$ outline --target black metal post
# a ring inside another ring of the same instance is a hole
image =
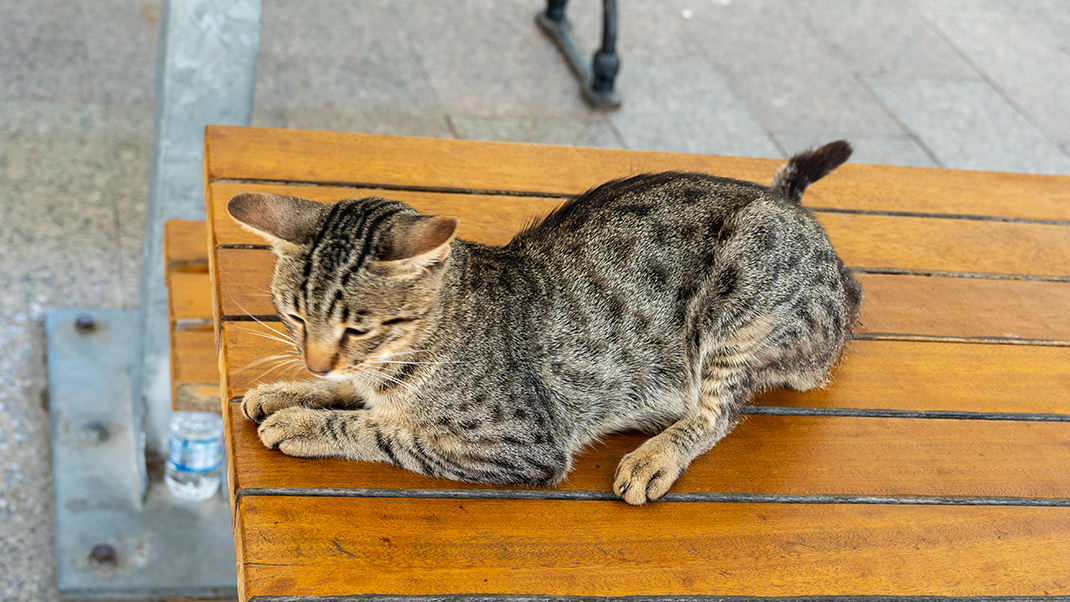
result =
[[[619,69],[620,62],[615,50],[615,45],[617,33],[617,19],[616,0],[603,0],[603,29],[602,46],[595,54],[592,61],[592,78],[590,85],[592,93],[600,95],[612,94],[615,77]]]
[[[565,15],[567,0],[548,0],[546,11],[539,13],[536,18],[537,23],[553,39],[565,56],[571,68],[580,80],[584,97],[593,106],[599,108],[617,108],[621,103],[621,99],[613,88],[615,77],[619,69],[620,62],[615,50],[615,45],[618,27],[616,0],[603,0],[603,27],[602,44],[589,63],[585,60],[571,30],[571,25]]]

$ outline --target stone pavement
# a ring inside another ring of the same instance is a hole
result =
[[[842,136],[855,143],[857,162],[1045,173],[1070,173],[1070,0],[1035,0],[1012,4],[997,0],[664,0],[621,4],[621,110],[605,113],[587,109],[561,56],[532,22],[542,0],[266,0],[254,113],[255,125],[775,157]],[[0,342],[0,600],[35,601],[56,599],[42,315],[45,307],[136,308],[143,217],[152,130],[154,72],[160,0],[0,0]],[[573,0],[568,12],[586,49],[599,39],[600,1]]]

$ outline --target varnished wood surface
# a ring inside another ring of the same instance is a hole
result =
[[[761,183],[769,182],[780,160],[501,143],[344,134],[339,133],[210,126],[207,131],[205,155],[206,179],[210,182],[222,179],[259,180],[323,184],[330,183],[416,188],[530,192],[574,195],[612,178],[659,170],[694,170]],[[806,203],[813,207],[834,207],[858,210],[899,211],[1070,221],[1070,177],[848,164],[808,190]]]
[[[265,497],[253,496],[239,500],[246,554],[239,586],[258,595],[340,595],[373,592],[418,595],[470,593],[609,596],[706,595],[804,596],[809,595],[917,595],[988,596],[1036,594],[1070,595],[1065,561],[1070,555],[1070,507],[956,507],[885,505],[701,503],[665,503],[636,508],[609,501],[553,501]]]
[[[1066,227],[1061,225],[958,219],[818,212],[814,215],[822,223],[846,265],[853,268],[1001,274],[1070,279],[1070,245],[1064,243]],[[290,195],[325,203],[347,198],[378,196],[406,202],[423,213],[453,215],[460,218],[458,237],[485,244],[502,245],[533,220],[550,212],[564,201],[559,198],[520,197],[485,195],[450,194],[404,190],[349,189],[336,187],[271,185],[225,182],[211,185],[211,193],[224,201],[215,206],[216,245],[265,245],[264,239],[242,227],[226,213],[226,201],[241,192],[250,191]]]
[[[202,220],[186,220],[172,219],[165,221],[163,241],[167,276],[173,272],[190,271],[207,273],[208,269],[208,247],[206,235],[207,224]]]
[[[778,389],[762,393],[755,400],[759,405],[819,408],[858,408],[879,410],[1005,413],[1070,414],[1070,347],[976,343],[952,343],[882,340],[860,340],[851,342],[826,387],[806,392]],[[241,395],[256,384],[281,380],[300,380],[313,378],[301,363],[261,362],[262,358],[284,353],[291,347],[279,340],[286,331],[280,323],[234,322],[224,323],[227,371],[226,395],[228,400]]]
[[[910,275],[858,274],[865,293],[860,327],[855,330],[862,335],[883,334],[918,335],[931,337],[1000,338],[1015,340],[1041,339],[1070,342],[1070,286],[1070,282],[1058,282]],[[222,311],[225,316],[269,316],[274,314],[269,291],[274,258],[268,249],[223,249],[216,250],[216,258],[228,278],[221,283]]]
[[[751,415],[708,453],[696,459],[672,489],[672,493],[745,493],[786,496],[812,495],[1025,498],[1070,499],[1070,453],[1070,429],[1068,423],[1030,421]],[[373,489],[464,489],[478,486],[425,477],[393,467],[337,460],[312,460],[285,457],[258,444],[255,425],[242,418],[239,404],[231,403],[229,413],[239,458],[234,485],[238,490],[304,488]],[[639,446],[648,437],[637,433],[612,436],[576,458],[576,466],[557,490],[611,491],[614,471],[622,456]]]
[[[180,329],[195,327],[210,329],[212,312],[209,275],[205,272],[175,272],[170,275],[170,282],[168,294],[170,305],[169,314],[172,321],[177,322],[176,326]]]
[[[644,436],[616,435],[579,456],[567,482],[554,490],[506,489],[433,479],[381,465],[290,458],[262,447],[234,401],[224,404],[241,596],[245,598],[379,594],[664,595],[804,596],[808,595],[1037,596],[1070,594],[1065,561],[1070,553],[1070,336],[1070,178],[847,164],[808,190],[806,200],[866,289],[861,328],[827,389],[809,392],[771,391],[759,396],[751,415],[712,451],[696,460],[664,501],[636,509],[608,498],[614,467]],[[268,294],[272,257],[258,237],[240,229],[225,213],[225,202],[243,190],[273,191],[323,202],[372,195],[406,201],[421,211],[461,216],[461,237],[501,245],[519,228],[574,195],[614,177],[668,169],[697,170],[766,184],[781,161],[212,126],[208,131],[205,162],[213,272],[212,310],[219,322],[221,396],[230,400],[256,382],[291,375],[258,360],[286,349],[283,343],[257,336],[282,325],[245,318],[273,313]]]

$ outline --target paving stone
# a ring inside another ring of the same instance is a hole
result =
[[[83,13],[88,55],[88,71],[91,94],[95,101],[128,104],[153,102],[155,87],[156,51],[160,20],[161,0],[90,0]]]
[[[602,113],[593,111],[572,115],[522,115],[517,117],[470,115],[451,115],[450,120],[460,138],[486,140],[610,148],[622,148],[623,144],[616,132]]]
[[[755,0],[722,5],[711,3],[702,10],[696,10],[684,29],[686,34],[706,59],[718,67],[727,77],[729,84],[764,129],[768,131],[847,131],[868,132],[881,135],[902,135],[902,130],[867,89],[858,82],[851,69],[849,55],[828,42],[813,28],[803,3],[780,0]]]
[[[556,48],[533,22],[539,5],[512,2],[474,1],[459,3],[431,3],[414,0],[398,0],[394,6],[398,14],[406,16],[405,26],[413,48],[446,114],[473,114],[489,116],[575,112],[587,109],[574,76]]]
[[[6,142],[0,148],[0,178],[23,181],[48,181],[60,179],[96,186],[101,184],[111,160],[112,139],[106,125],[106,108],[98,103],[34,101],[0,101],[0,133]]]
[[[298,105],[269,107],[253,105],[252,126],[304,129],[447,138],[454,137],[447,116],[436,108],[407,107],[400,103],[396,109],[355,106],[338,107],[326,106],[302,106]]]
[[[1070,7],[1065,1],[1008,4],[994,1],[956,2],[931,1],[919,1],[921,12],[1004,94],[1053,140],[1060,143],[1070,141],[1070,80]]]
[[[1064,154],[1001,96],[983,80],[947,80],[883,78],[873,77],[866,81],[889,108],[935,155],[942,164],[950,168],[1042,173],[1070,174],[1070,158]]]
[[[847,139],[855,150],[850,159],[850,163],[896,165],[923,167],[935,167],[939,166],[916,141],[907,136],[890,136],[886,137],[863,135],[854,135],[847,133],[803,133],[781,132],[772,134],[786,157],[806,149],[839,139]]]
[[[972,76],[976,74],[971,67],[909,3],[879,0],[822,0],[818,2],[803,2],[795,3],[805,16],[807,23],[823,40],[832,52],[850,72],[866,74],[893,74],[919,76]]]
[[[81,4],[62,0],[43,0],[32,2],[21,2],[17,0],[0,0],[0,76],[0,99],[49,100],[88,100],[90,91],[87,63],[87,50]]]
[[[627,99],[620,110],[611,113],[609,118],[629,148],[637,149],[769,157],[779,156],[779,152],[720,75],[707,63],[698,59],[665,63],[649,63],[633,61],[629,70],[621,74],[619,89]]]
[[[67,307],[115,308],[122,304],[117,266],[118,248],[118,231],[115,208],[106,190],[91,189],[67,182],[20,182],[14,181],[0,190],[0,206],[5,207],[5,227],[0,230],[0,248],[4,249],[2,260],[6,272],[5,287],[11,301],[22,307],[38,302]]]
[[[45,408],[45,366],[43,324],[44,299],[32,299],[28,305],[21,293],[12,291],[7,286],[0,288],[0,346],[5,351],[0,356],[0,568],[0,599],[13,602],[49,602],[57,600],[53,519],[54,515],[48,417]],[[4,273],[11,268],[5,263]]]

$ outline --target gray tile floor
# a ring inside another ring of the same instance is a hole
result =
[[[916,0],[891,3],[878,0],[675,0],[623,4],[620,40],[622,110],[605,114],[587,109],[563,60],[532,22],[542,0],[266,0],[253,121],[257,125],[778,157],[820,141],[846,136],[855,143],[859,162],[1070,174],[1070,1]],[[156,36],[161,8],[159,0],[0,0],[0,350],[0,563],[0,600],[35,601],[56,599],[42,320],[44,307],[135,308],[152,127]],[[599,1],[573,0],[569,13],[586,48],[599,37]]]

